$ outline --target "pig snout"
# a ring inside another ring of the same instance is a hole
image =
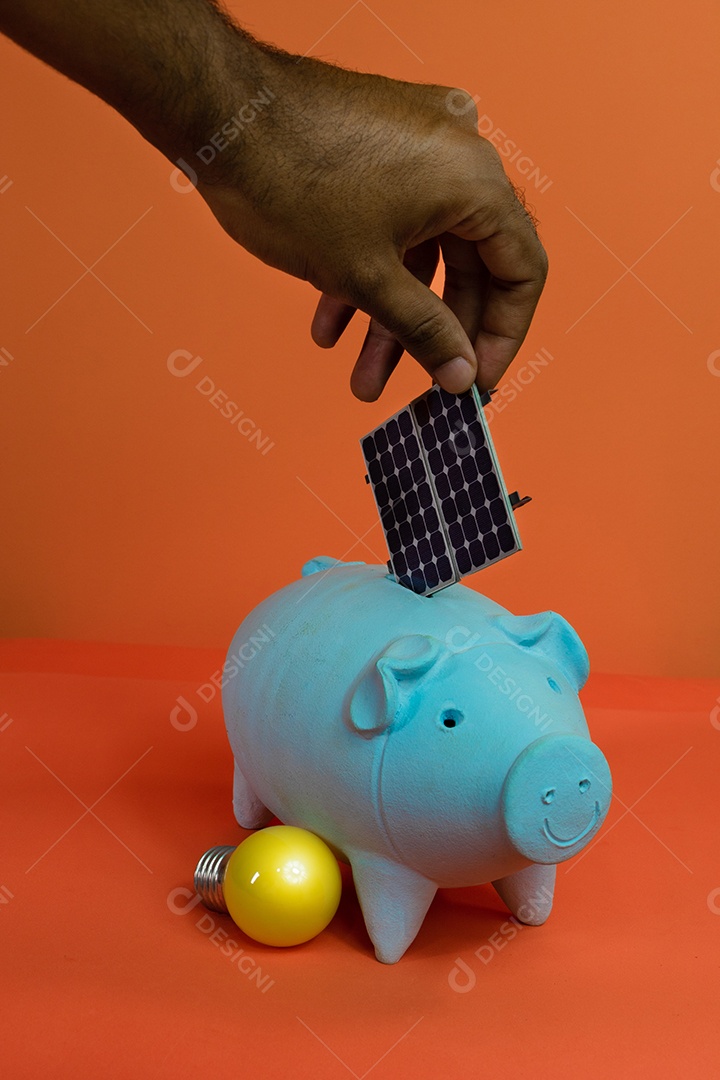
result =
[[[506,829],[513,847],[522,855],[534,863],[551,864],[562,862],[579,852],[597,832],[607,813],[612,793],[612,782],[608,763],[599,748],[582,736],[557,734],[549,734],[533,742],[520,753],[509,770],[502,790],[502,810]]]

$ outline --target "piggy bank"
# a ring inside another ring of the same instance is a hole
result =
[[[611,799],[611,777],[605,757],[591,741],[577,694],[588,676],[588,655],[573,628],[555,612],[517,617],[477,592],[457,583],[427,598],[398,585],[384,567],[318,557],[303,566],[302,577],[269,597],[248,615],[233,640],[224,668],[223,709],[234,760],[234,812],[240,826],[253,829],[266,825],[272,816],[317,834],[350,866],[368,932],[380,962],[396,963],[414,939],[438,887],[470,886],[490,882],[518,921],[543,923],[552,909],[556,865],[578,853],[600,829]]]

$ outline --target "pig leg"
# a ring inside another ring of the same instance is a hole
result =
[[[389,964],[397,962],[415,938],[437,889],[436,885],[412,870],[380,856],[352,852],[349,856],[357,892],[367,929],[374,946],[377,960]]]
[[[518,872],[497,880],[492,883],[501,898],[513,914],[522,922],[529,925],[540,925],[546,921],[552,908],[556,871],[556,865],[546,865],[532,864]]]
[[[247,781],[236,760],[235,762],[233,792],[233,807],[236,820],[241,827],[248,829],[256,829],[265,826],[271,819],[273,815],[259,799]]]

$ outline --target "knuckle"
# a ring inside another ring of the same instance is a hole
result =
[[[405,335],[406,339],[417,349],[423,352],[431,350],[440,340],[444,335],[446,327],[444,317],[436,311],[422,313],[417,319],[410,322],[409,327]]]
[[[523,241],[523,245],[537,268],[537,276],[543,281],[547,278],[548,264],[547,254],[539,238],[537,230],[539,222],[535,216],[534,208],[527,203],[524,190],[518,188],[505,173],[495,188],[494,203],[499,219],[506,228]]]
[[[383,264],[370,260],[363,260],[352,267],[347,274],[345,280],[345,290],[351,299],[357,306],[364,307],[383,293],[385,289],[388,275],[387,270]]]
[[[393,333],[373,318],[370,322],[368,330],[368,338],[375,342],[379,343],[396,342],[397,339]]]
[[[484,169],[489,170],[493,176],[497,177],[498,181],[506,176],[502,160],[498,151],[494,145],[487,139],[484,136],[478,135],[476,145],[481,156]]]
[[[473,207],[472,219],[484,237],[508,228],[514,233],[517,227],[514,205],[516,201],[505,174],[501,171],[500,175],[488,175],[486,170],[472,178],[467,185],[467,196],[469,204]]]
[[[464,89],[456,87],[452,88],[442,87],[444,95],[443,100],[445,108],[451,116],[465,123],[477,126],[479,116],[477,107],[478,95],[472,95]]]

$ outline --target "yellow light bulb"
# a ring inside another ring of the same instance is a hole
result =
[[[341,875],[335,856],[321,839],[308,831],[292,826],[272,826],[252,834],[237,847],[228,860],[222,884],[222,892],[229,913],[239,928],[256,941],[275,946],[296,945],[312,939],[329,924],[339,905],[341,890]]]

